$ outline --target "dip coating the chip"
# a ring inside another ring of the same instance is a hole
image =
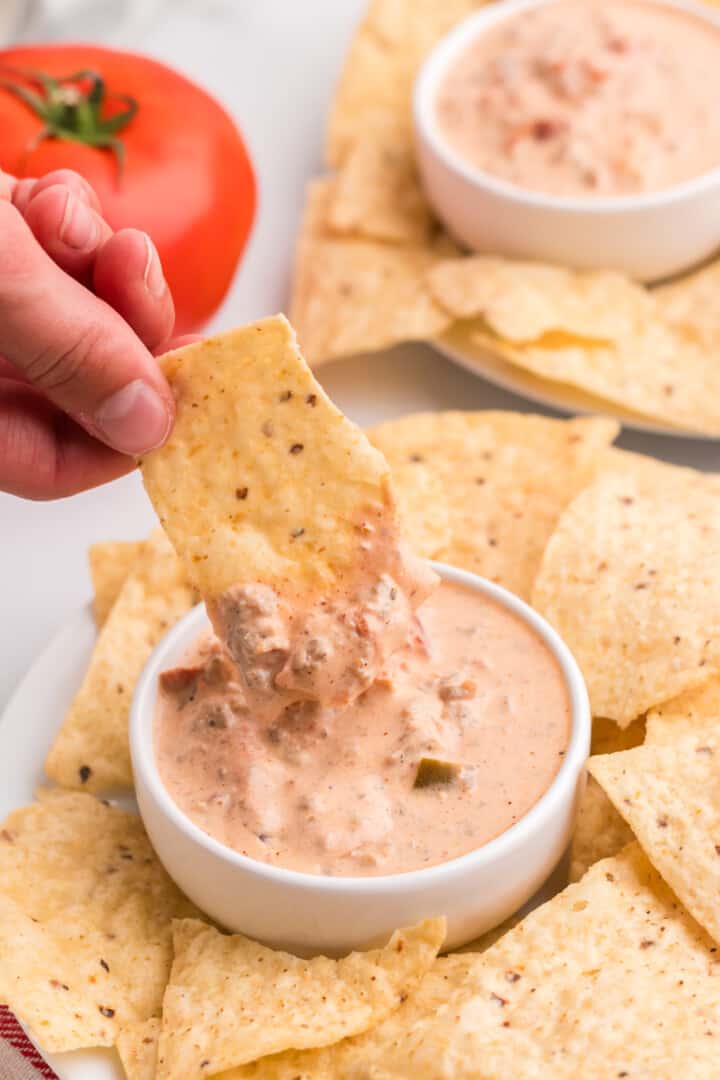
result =
[[[437,578],[406,550],[399,535],[389,468],[383,457],[327,397],[299,353],[291,326],[278,316],[165,355],[161,363],[177,399],[177,421],[168,442],[141,463],[146,488],[190,578],[205,597],[214,626],[242,673],[248,706],[258,715],[273,709],[274,715],[301,699],[334,707],[346,704],[368,687],[388,654],[405,642],[414,610],[434,586]]]

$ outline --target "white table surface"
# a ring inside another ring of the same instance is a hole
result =
[[[233,113],[247,137],[259,177],[260,209],[248,252],[228,298],[211,326],[217,330],[283,309],[287,301],[292,254],[306,181],[320,170],[324,115],[349,37],[364,6],[364,0],[245,0],[196,2],[175,0],[125,38],[114,23],[98,36],[114,43],[134,46],[178,66],[215,93]],[[152,527],[153,514],[136,474],[91,492],[57,502],[38,504],[0,494],[0,708],[43,645],[92,594],[86,560],[87,545],[98,540],[143,537]],[[409,345],[386,354],[331,364],[321,372],[322,381],[344,410],[362,424],[421,409],[462,408],[529,408],[524,402],[451,365],[426,346]],[[626,434],[622,445],[698,467],[720,469],[720,449],[710,444]]]

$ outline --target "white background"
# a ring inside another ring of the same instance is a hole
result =
[[[221,99],[238,121],[248,141],[258,174],[260,206],[251,244],[231,292],[211,326],[223,328],[286,308],[294,243],[306,181],[320,170],[324,116],[350,35],[364,7],[364,0],[238,0],[161,3],[155,15],[150,0],[135,6],[143,15],[130,30],[118,22],[119,0],[109,4],[95,3],[93,20],[64,23],[65,36],[90,37],[136,47],[180,67]],[[0,494],[0,706],[47,640],[91,594],[86,561],[86,547],[96,540],[141,537],[149,531],[154,517],[136,475],[92,492],[54,503],[34,504]],[[425,346],[406,346],[389,354],[333,364],[321,371],[322,381],[341,406],[362,424],[421,408],[527,407],[519,400],[456,368]],[[712,445],[627,435],[623,444],[698,466],[720,468],[720,452]]]

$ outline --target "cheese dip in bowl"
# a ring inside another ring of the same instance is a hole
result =
[[[624,270],[647,281],[684,269],[710,254],[720,243],[720,114],[715,105],[720,85],[720,28],[716,12],[681,0],[518,0],[489,6],[454,28],[430,54],[417,79],[414,107],[420,169],[431,203],[457,239],[475,250],[561,262],[580,267]]]
[[[194,609],[166,637],[150,659],[133,697],[131,747],[140,809],[157,853],[177,882],[202,909],[229,928],[294,951],[337,953],[378,943],[397,927],[430,915],[448,916],[448,948],[462,944],[502,921],[530,897],[554,868],[568,841],[589,746],[590,720],[586,691],[576,663],[554,631],[529,607],[501,588],[465,572],[435,564],[443,583],[419,609],[416,627],[370,689],[343,711],[328,714],[299,702],[268,724],[259,724],[244,710],[231,664],[211,635],[203,606]]]

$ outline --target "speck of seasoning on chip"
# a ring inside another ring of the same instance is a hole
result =
[[[300,454],[304,448],[304,444],[300,443],[294,443],[290,448],[289,452],[294,455]]]
[[[508,982],[513,983],[517,982],[522,977],[517,971],[510,970],[505,973],[505,977]]]
[[[508,1004],[508,1000],[497,994],[492,992],[490,996],[492,1000],[499,1004],[502,1008],[503,1007]]]
[[[411,463],[420,463],[424,461],[423,455],[416,453],[411,454],[409,459]]]
[[[210,1063],[209,1059],[203,1059],[205,1060],[201,1061],[200,1066],[202,1068],[206,1068],[208,1067]]]
[[[266,420],[263,424],[261,429],[263,434],[267,437],[271,437],[274,433],[274,426],[271,420]]]
[[[295,539],[300,537],[305,534],[305,530],[303,527],[299,527],[292,530],[290,534],[291,538]]]
[[[657,943],[651,939],[642,939],[640,943],[640,948],[644,950],[649,948],[655,945]]]
[[[109,1018],[113,1018],[115,1015],[115,1010],[112,1008],[104,1006],[98,1006],[99,1011],[104,1017]]]
[[[290,390],[286,390],[279,395],[278,400],[281,402],[285,402],[290,400],[293,396],[293,392]]]
[[[102,958],[100,958],[99,962],[101,966],[105,971],[109,973],[109,966],[106,961]]]
[[[80,779],[83,784],[87,782],[92,772],[91,768],[87,765],[82,765],[78,771]]]
[[[666,816],[662,816],[657,818],[657,823],[658,827],[663,828],[667,828],[668,824],[668,820]]]
[[[236,498],[241,501],[247,499],[249,488],[246,486],[237,488],[235,492]]]
[[[307,404],[311,406],[311,407],[315,407],[317,403],[317,396],[314,392],[307,395],[305,400]]]

